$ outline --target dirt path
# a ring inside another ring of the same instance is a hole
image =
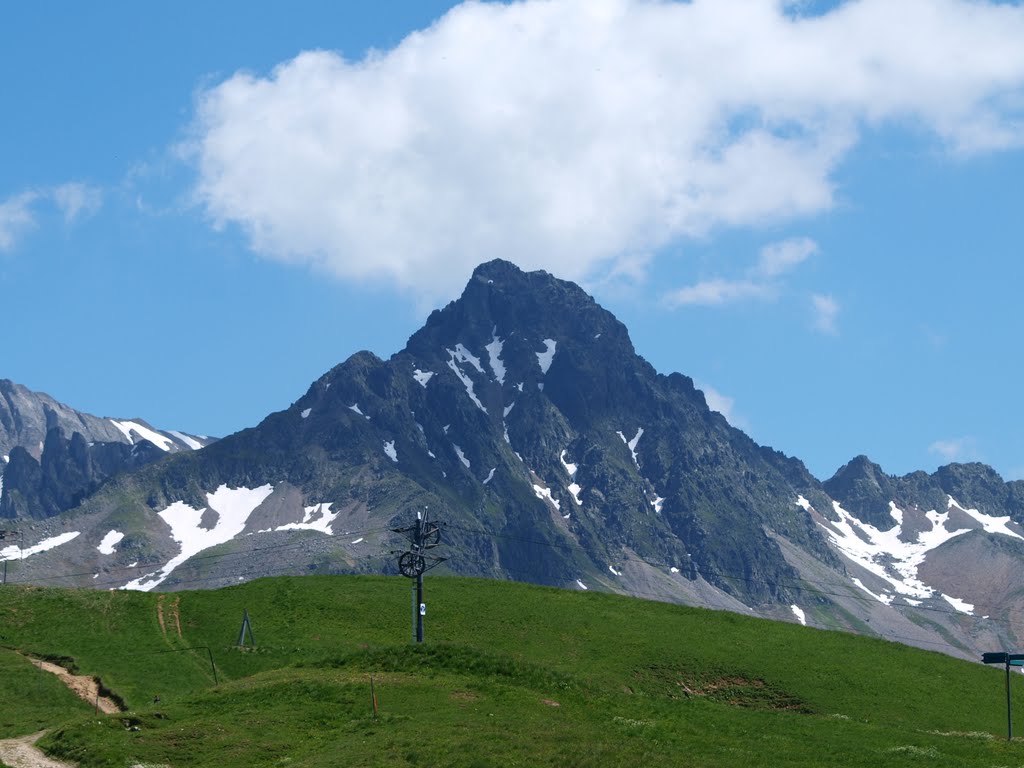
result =
[[[162,593],[157,599],[156,605],[158,622],[162,632],[166,637],[167,633],[167,625],[168,621],[173,620],[174,627],[179,638],[183,637],[180,620],[180,596],[175,597],[170,606],[165,616],[164,603],[167,596]]]
[[[34,744],[44,735],[45,730],[35,734],[14,739],[0,740],[0,761],[13,768],[76,768],[73,764],[55,760],[42,753]]]
[[[89,704],[98,707],[100,711],[106,714],[112,714],[121,711],[117,703],[109,698],[99,695],[99,685],[95,679],[86,675],[79,676],[73,675],[67,670],[61,666],[37,659],[32,659],[32,663],[42,669],[55,675],[73,692]]]

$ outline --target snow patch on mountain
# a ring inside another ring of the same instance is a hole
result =
[[[635,435],[631,440],[627,440],[624,434],[620,431],[615,432],[629,448],[633,461],[639,470],[639,464],[636,449],[638,443],[644,432],[643,428],[639,427]]]
[[[487,476],[483,481],[483,484],[486,485],[493,479],[496,469],[496,467],[492,467],[489,472]]]
[[[886,605],[891,605],[893,598],[891,595],[881,594],[877,594],[873,592],[863,584],[863,582],[858,578],[854,577],[851,580],[857,587],[876,600]]]
[[[304,507],[304,516],[302,522],[281,525],[274,529],[275,531],[304,530],[318,531],[327,535],[333,535],[332,524],[339,514],[330,511],[332,503],[328,502]]]
[[[1011,520],[1010,516],[998,517],[994,517],[983,514],[976,509],[969,509],[961,505],[952,496],[948,496],[947,508],[951,509],[955,508],[961,510],[981,524],[985,532],[989,533],[1006,535],[1024,540],[1024,536],[1017,533],[1009,528]]]
[[[583,489],[579,484],[573,482],[567,487],[573,499],[578,506],[582,506],[582,502],[579,496]]]
[[[116,550],[116,545],[124,539],[125,533],[115,530],[110,530],[101,541],[97,548],[100,553],[106,555],[112,555]]]
[[[311,413],[312,408],[307,408],[302,411],[301,411],[300,415],[302,419],[307,419]]]
[[[557,344],[555,340],[546,338],[543,342],[546,348],[545,351],[535,353],[538,359],[542,374],[546,374],[551,365],[556,352]]]
[[[198,450],[204,446],[192,437],[179,431],[173,430],[168,430],[168,433],[172,435],[185,444],[189,448],[193,450]]]
[[[488,412],[475,393],[473,382],[467,374],[463,372],[456,361],[460,361],[465,362],[468,358],[480,372],[483,372],[479,365],[479,360],[467,353],[460,355],[458,351],[447,350],[450,356],[448,363],[449,368],[454,372],[465,388],[468,395],[477,407],[486,413]],[[456,350],[465,350],[460,343]]]
[[[496,334],[496,328],[492,333],[492,342],[484,347],[487,351],[491,368],[498,383],[503,385],[506,373],[506,369],[500,356],[503,348],[503,341]]]
[[[160,569],[133,580],[124,585],[123,589],[149,591],[160,584],[180,565],[197,554],[212,547],[228,542],[243,531],[250,515],[273,491],[273,485],[267,484],[254,489],[244,488],[230,488],[223,484],[213,493],[206,494],[209,508],[218,513],[216,523],[212,529],[203,528],[201,522],[205,509],[194,509],[184,502],[176,502],[157,514],[171,529],[171,536],[180,545],[180,552]]]
[[[447,350],[457,361],[464,364],[468,363],[480,373],[485,373],[478,357],[474,356],[462,343],[457,343],[455,351]]]
[[[45,539],[34,545],[23,550],[17,545],[12,545],[0,550],[0,562],[7,560],[11,560],[24,559],[40,553],[48,551],[67,543],[78,537],[81,532],[67,532],[56,536]]]
[[[460,446],[453,443],[454,449],[458,457],[461,462],[467,469],[471,466],[470,461],[466,457]]]
[[[426,388],[429,381],[434,375],[434,373],[429,371],[423,371],[419,369],[414,369],[413,378],[424,388]]]
[[[133,444],[138,440],[132,435],[133,431],[137,434],[139,439],[144,439],[149,441],[164,451],[170,451],[173,444],[170,438],[134,421],[118,421],[110,418],[110,422],[124,434],[127,439]]]
[[[559,457],[561,463],[571,478],[574,477],[578,469],[578,465],[567,461],[565,457],[567,450],[562,450]]]
[[[541,486],[537,484],[533,484],[533,490],[538,499],[543,501],[546,500],[554,506],[556,510],[560,510],[560,502],[552,496],[550,489]]]
[[[659,514],[662,512],[663,505],[665,500],[665,498],[656,495],[654,501],[650,502],[656,513]]]
[[[956,611],[969,615],[973,615],[974,605],[942,593],[941,597],[953,607]]]
[[[395,447],[395,440],[384,442],[383,449],[385,453],[393,462],[397,463],[398,461],[397,451]]]
[[[795,617],[796,617],[800,624],[806,626],[806,619],[805,612],[798,606],[794,604],[790,606],[791,609]]]
[[[960,509],[980,523],[986,532],[1024,538],[1008,528],[1009,518],[994,518],[973,510],[967,511],[950,496],[947,511],[942,513],[933,510],[923,513],[931,528],[920,531],[914,540],[909,542],[903,540],[904,511],[890,501],[890,513],[895,523],[894,527],[884,531],[860,521],[842,507],[839,502],[833,501],[833,507],[839,521],[819,522],[836,548],[852,561],[889,584],[896,593],[906,598],[925,599],[938,596],[937,591],[924,583],[917,576],[918,568],[924,561],[928,553],[950,540],[969,532],[969,528],[952,529],[948,526],[950,514],[949,509]],[[861,589],[879,601],[889,605],[892,601],[893,595],[873,593],[857,578],[852,581]],[[956,598],[942,595],[950,604],[966,613],[974,607]],[[801,507],[805,501],[801,495],[797,502]]]

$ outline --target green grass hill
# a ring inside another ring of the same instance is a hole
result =
[[[84,766],[506,766],[999,766],[1024,764],[1024,745],[1005,741],[1006,705],[1002,671],[893,643],[740,616],[592,592],[572,592],[513,583],[442,577],[427,578],[426,643],[412,645],[410,584],[399,577],[309,577],[264,579],[222,590],[155,594],[48,589],[7,585],[0,590],[0,739],[51,729],[40,745],[51,754]],[[30,663],[33,657],[59,661],[80,674],[94,675],[126,708],[120,715],[100,715]],[[256,647],[236,647],[244,610],[249,613]],[[1014,705],[1024,734],[1024,683],[1015,677]],[[373,718],[371,678],[379,710]]]

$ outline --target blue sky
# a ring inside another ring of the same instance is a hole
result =
[[[860,452],[896,475],[957,460],[986,460],[1007,478],[1024,477],[1019,300],[1024,274],[1024,9],[1021,4],[923,0],[829,3],[721,0],[688,3],[612,0],[463,4],[417,1],[362,4],[300,2],[255,10],[252,3],[6,5],[0,15],[0,287],[5,315],[0,374],[94,414],[146,418],[156,426],[217,435],[244,428],[297,399],[317,376],[361,348],[385,357],[398,350],[431,310],[458,295],[474,264],[499,256],[580,282],[629,327],[637,350],[662,372],[685,372],[709,392],[711,403],[758,441],[799,457],[822,479]]]

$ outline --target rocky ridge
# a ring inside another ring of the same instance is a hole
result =
[[[321,377],[292,406],[199,451],[174,453],[128,472],[109,475],[72,508],[42,522],[35,534],[37,551],[21,565],[21,578],[38,580],[57,570],[94,574],[77,580],[93,586],[169,589],[219,585],[278,572],[395,572],[393,551],[405,542],[390,530],[408,523],[416,509],[440,520],[450,572],[530,581],[578,589],[604,589],[801,621],[818,626],[871,632],[960,654],[1015,639],[1012,568],[1022,536],[1022,484],[1004,482],[984,465],[950,465],[931,475],[890,476],[861,456],[821,484],[797,460],[757,444],[708,407],[703,395],[683,374],[660,375],[636,353],[624,326],[577,286],[500,260],[478,266],[460,298],[432,314],[403,349],[387,360],[359,352]],[[1002,597],[984,604],[957,564],[981,551],[996,552],[1005,574]],[[73,437],[57,454],[84,455]]]

